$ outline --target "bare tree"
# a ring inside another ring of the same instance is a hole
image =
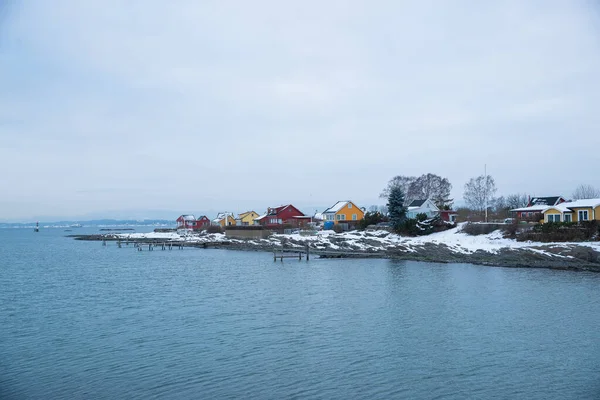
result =
[[[492,203],[493,203],[493,208],[496,213],[501,213],[505,211],[509,208],[508,205],[507,200],[504,196],[500,196],[500,197],[495,198]]]
[[[469,207],[475,210],[483,212],[486,210],[486,207],[491,207],[493,202],[494,195],[497,189],[496,190],[495,182],[492,176],[488,175],[482,175],[475,178],[471,178],[465,185],[463,198]]]
[[[506,205],[508,209],[512,209],[525,207],[527,206],[529,201],[528,196],[527,194],[523,194],[515,193],[517,194],[513,194],[506,196]]]
[[[411,201],[417,199],[432,199],[440,209],[449,199],[450,193],[452,186],[448,179],[431,173],[427,173],[419,177],[409,186],[409,190],[406,195]]]
[[[575,190],[572,196],[574,200],[596,198],[600,198],[600,190],[590,185],[580,184]]]
[[[381,198],[388,198],[391,191],[394,187],[400,187],[405,195],[405,205],[410,204],[413,200],[422,199],[431,199],[440,207],[448,203],[452,186],[448,179],[431,173],[427,173],[419,177],[403,176],[397,176],[391,179],[380,195]]]
[[[404,176],[396,176],[389,180],[387,185],[380,194],[378,197],[388,199],[390,193],[392,189],[396,187],[400,187],[405,194],[408,193],[409,188],[412,183],[417,179],[416,177]]]

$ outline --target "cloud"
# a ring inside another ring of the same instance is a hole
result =
[[[453,197],[460,198],[464,182],[488,164],[502,192],[568,193],[577,184],[563,165],[580,164],[580,180],[600,187],[600,178],[593,172],[594,145],[572,152],[550,144],[574,137],[598,145],[596,105],[600,99],[597,5],[587,2],[540,1],[487,3],[423,1],[343,1],[287,3],[273,0],[245,1],[75,1],[58,0],[50,3],[14,3],[4,12],[0,58],[0,148],[0,168],[15,171],[0,178],[9,203],[0,213],[0,217],[39,215],[63,207],[80,214],[122,207],[202,209],[265,207],[280,201],[328,205],[343,197],[366,203],[375,202],[383,184],[393,175],[433,172],[446,176],[454,183]],[[37,198],[37,203],[18,206],[24,198]],[[526,171],[526,182],[517,178]]]

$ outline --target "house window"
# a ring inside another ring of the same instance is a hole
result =
[[[589,217],[588,215],[588,211],[586,210],[579,210],[578,213],[578,221],[588,221]]]
[[[532,212],[528,212],[527,215],[527,217],[532,217],[533,215],[533,213]]]
[[[357,214],[352,214],[352,220],[355,220],[353,221],[357,220]]]
[[[560,222],[560,214],[551,214],[549,215],[548,216],[548,222]]]
[[[352,208],[352,204],[350,202],[348,205],[349,210],[350,209]]]
[[[337,213],[336,218],[338,221],[342,221],[346,219],[346,216],[342,214],[338,214]]]
[[[572,215],[570,214],[565,214],[564,217],[564,222],[572,222]]]

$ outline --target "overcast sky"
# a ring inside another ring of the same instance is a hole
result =
[[[338,200],[350,199],[362,206],[384,202],[377,197],[391,176],[435,173],[451,179],[454,197],[460,200],[466,180],[487,170],[496,179],[498,194],[569,195],[580,182],[600,186],[600,9],[593,0],[438,1],[307,0],[292,2],[276,0],[201,1],[35,0],[0,2],[0,220],[26,220],[48,216],[158,214],[158,210],[183,212],[264,210],[268,206],[289,203],[308,208],[330,206]]]

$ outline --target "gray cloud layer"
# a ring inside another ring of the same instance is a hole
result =
[[[453,195],[460,199],[464,182],[487,166],[502,193],[569,194],[579,182],[600,186],[598,171],[600,82],[599,15],[594,2],[570,1],[441,2],[437,1],[308,1],[292,3],[277,1],[69,1],[15,3],[4,9],[0,34],[0,155],[1,179],[0,219],[30,218],[35,215],[74,215],[117,209],[228,210],[259,209],[288,201],[301,205],[328,205],[345,198],[365,205],[374,204],[381,189],[392,175],[433,172],[448,177],[454,185]]]

